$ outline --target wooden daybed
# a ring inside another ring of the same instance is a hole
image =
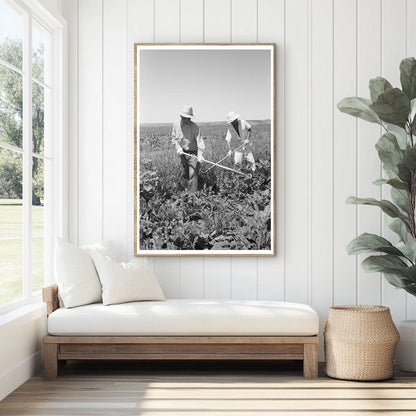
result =
[[[155,335],[137,336],[125,335],[121,336],[107,335],[104,330],[104,335],[97,334],[97,327],[94,325],[94,334],[90,336],[86,333],[74,335],[48,335],[43,338],[44,350],[44,378],[58,378],[59,367],[67,360],[74,359],[155,360],[204,360],[208,359],[219,360],[303,360],[303,370],[305,378],[316,378],[318,374],[318,362],[317,349],[318,341],[317,318],[313,317],[313,334],[305,336],[267,335],[260,336],[256,333],[244,335],[190,335],[180,336],[167,334],[166,336]],[[47,312],[48,316],[59,309],[58,290],[57,286],[53,285],[43,289],[43,299],[47,306]],[[94,304],[86,313],[100,307],[110,308],[101,304]],[[257,303],[253,300],[248,307],[256,308]],[[82,322],[78,315],[74,315],[74,321]],[[140,308],[147,306],[145,302],[140,302]],[[164,307],[167,303],[161,302],[156,305]],[[310,307],[298,304],[308,309],[316,314]],[[240,305],[235,305],[230,301],[232,309]],[[65,311],[73,311],[80,308],[72,308]],[[284,319],[288,319],[286,311]],[[130,309],[135,305],[129,304]]]

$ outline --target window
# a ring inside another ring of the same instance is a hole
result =
[[[62,48],[65,25],[44,12],[38,5],[28,0],[0,0],[0,313],[31,300],[46,283],[52,282],[52,242],[64,228],[62,222],[63,214],[57,210],[63,203],[57,197],[63,193],[62,171],[63,121],[63,52]]]

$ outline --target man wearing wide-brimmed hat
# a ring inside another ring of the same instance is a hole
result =
[[[199,128],[197,124],[190,119],[194,118],[192,105],[184,105],[180,114],[180,121],[173,123],[172,137],[172,141],[175,145],[177,153],[180,155],[181,162],[183,169],[183,175],[188,187],[189,192],[195,192],[198,186],[198,182],[200,163],[203,159],[203,152],[205,149],[205,145],[201,137]]]
[[[228,128],[225,139],[228,145],[228,156],[231,157],[232,153],[232,141],[236,143],[234,153],[234,163],[236,167],[242,167],[245,160],[248,164],[249,168],[254,172],[256,168],[252,147],[252,142],[250,141],[251,133],[251,126],[247,121],[240,118],[240,115],[233,111],[230,111],[227,115],[226,122],[232,126],[229,130]]]

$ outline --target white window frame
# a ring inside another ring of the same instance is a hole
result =
[[[67,191],[68,187],[67,160],[67,26],[65,19],[52,13],[46,9],[36,0],[14,0],[15,4],[24,11],[23,69],[19,71],[23,74],[23,150],[4,143],[1,147],[22,153],[23,157],[23,285],[23,296],[16,300],[0,305],[0,314],[4,314],[27,304],[41,300],[40,291],[32,293],[32,160],[33,154],[32,149],[32,41],[32,19],[36,20],[51,33],[51,106],[50,157],[51,161],[50,184],[50,191],[51,195],[48,215],[50,223],[44,225],[50,236],[45,241],[44,254],[46,259],[44,273],[44,286],[54,283],[53,266],[53,255],[54,243],[58,237],[66,239],[68,234]]]

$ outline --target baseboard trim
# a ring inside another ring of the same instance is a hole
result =
[[[42,355],[40,350],[27,358],[12,368],[0,374],[0,401],[6,397],[22,384],[34,375],[38,371],[40,370],[42,361]]]

